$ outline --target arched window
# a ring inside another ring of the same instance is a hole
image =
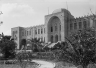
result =
[[[55,24],[55,31],[57,31],[57,24]]]
[[[53,35],[51,35],[51,43],[53,43]]]
[[[44,34],[45,32],[45,27],[44,29]]]
[[[61,24],[60,26],[60,32],[61,30]]]
[[[53,27],[51,25],[51,32],[53,32]]]
[[[82,27],[82,22],[79,22],[79,29],[83,28]]]
[[[56,35],[55,38],[55,42],[58,42],[58,35]]]
[[[87,26],[87,22],[85,20],[83,23],[83,26],[86,30]]]

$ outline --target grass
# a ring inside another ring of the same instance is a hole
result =
[[[9,65],[5,64],[6,65],[2,64],[2,66],[0,63],[0,68],[21,68],[21,66],[16,64],[7,64]],[[38,66],[36,65],[27,65],[27,67],[25,68],[36,68]]]
[[[20,68],[24,67],[25,66],[27,68],[37,68],[38,64],[37,64],[33,62],[29,63],[23,62],[22,64],[18,63],[14,64],[3,64],[5,63],[0,64],[0,68]],[[23,67],[21,67],[21,66],[22,66]]]

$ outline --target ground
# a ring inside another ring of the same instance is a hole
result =
[[[34,64],[33,65],[32,64],[27,66],[27,68],[54,68],[55,67],[55,68],[77,68],[75,66],[72,65],[70,66],[69,64],[66,63],[66,64],[61,62],[55,62],[55,63],[49,61],[44,61],[44,60],[32,60],[37,63],[37,64]],[[20,65],[13,64],[13,65],[11,64],[4,65],[4,64],[0,65],[0,68],[21,68]],[[57,66],[55,67],[55,65]],[[62,64],[64,64],[62,65]],[[63,65],[65,65],[63,66]],[[39,64],[39,65],[38,64]],[[67,66],[66,66],[67,65]]]

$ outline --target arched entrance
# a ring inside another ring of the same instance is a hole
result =
[[[47,25],[48,31],[48,41],[52,41],[50,42],[52,43],[60,41],[60,38],[59,38],[61,34],[61,23],[60,19],[56,16],[52,16],[54,17],[51,17],[48,23],[48,27]],[[56,36],[55,37],[55,35],[56,35]]]

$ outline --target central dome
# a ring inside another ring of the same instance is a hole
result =
[[[53,13],[63,12],[61,11],[65,12],[63,11],[68,12],[70,13],[67,9],[61,8],[59,9],[57,9],[52,12]]]

